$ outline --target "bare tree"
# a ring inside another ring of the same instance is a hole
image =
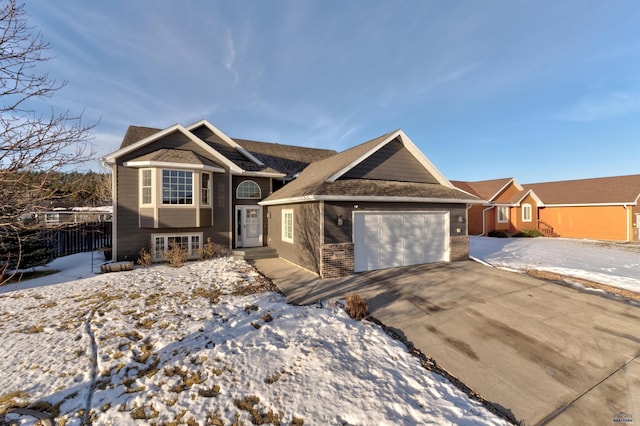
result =
[[[74,115],[68,111],[60,113],[46,103],[54,94],[65,86],[66,82],[59,83],[45,72],[38,71],[38,65],[51,59],[47,54],[51,46],[43,40],[41,33],[28,26],[24,5],[12,0],[0,0],[0,250],[2,245],[2,240],[20,235],[20,229],[25,226],[18,218],[43,206],[43,201],[51,199],[52,191],[48,185],[54,173],[64,169],[69,169],[92,158],[93,153],[89,142],[93,125],[82,124],[82,114]],[[4,258],[0,257],[0,285],[5,284],[20,266],[15,266],[15,260],[21,258],[22,253],[5,253]],[[41,111],[47,105],[50,112],[44,115]],[[11,267],[7,267],[9,256],[13,259]]]

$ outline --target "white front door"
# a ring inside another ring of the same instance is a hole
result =
[[[253,247],[262,246],[262,206],[236,206],[236,247]]]

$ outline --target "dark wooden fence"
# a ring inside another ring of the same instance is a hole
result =
[[[111,247],[112,243],[112,222],[90,222],[88,223],[83,223],[64,225],[61,227],[45,231],[44,238],[51,242],[51,246],[55,253],[56,257],[60,257],[78,253],[87,252]]]

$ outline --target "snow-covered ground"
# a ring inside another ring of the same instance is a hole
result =
[[[162,266],[95,276],[90,253],[59,259],[52,266],[63,271],[5,291],[0,297],[0,345],[2,352],[0,359],[0,422],[23,425],[37,422],[30,410],[53,413],[59,425],[95,424],[228,424],[364,424],[368,425],[429,424],[506,424],[439,375],[426,371],[404,345],[390,338],[375,323],[353,321],[334,301],[321,308],[291,306],[279,293],[248,290],[262,283],[258,274],[242,260],[226,258],[188,264],[178,269]]]
[[[494,266],[522,271],[531,269],[551,272],[570,277],[579,278],[635,292],[640,293],[640,250],[617,244],[592,241],[555,238],[506,238],[470,237],[470,255]]]

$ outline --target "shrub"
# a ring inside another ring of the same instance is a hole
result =
[[[206,242],[200,252],[201,256],[200,256],[202,260],[209,260],[214,258],[228,255],[228,250],[221,245],[213,243],[211,237],[208,237]]]
[[[543,237],[544,235],[542,232],[536,229],[529,229],[531,230],[526,230],[518,232],[517,234],[513,235],[513,237],[534,238],[539,237]]]
[[[183,266],[187,259],[188,253],[186,249],[182,248],[179,244],[171,243],[168,250],[164,254],[164,259],[168,262],[170,266],[177,268]]]
[[[139,253],[139,257],[137,261],[137,263],[141,266],[146,268],[147,267],[151,266],[153,260],[151,254],[146,248],[142,248]]]
[[[489,238],[490,237],[499,238],[506,238],[509,236],[503,231],[493,230],[488,233]]]
[[[367,300],[355,293],[352,293],[346,296],[346,311],[352,319],[361,320],[368,316],[368,305]]]

